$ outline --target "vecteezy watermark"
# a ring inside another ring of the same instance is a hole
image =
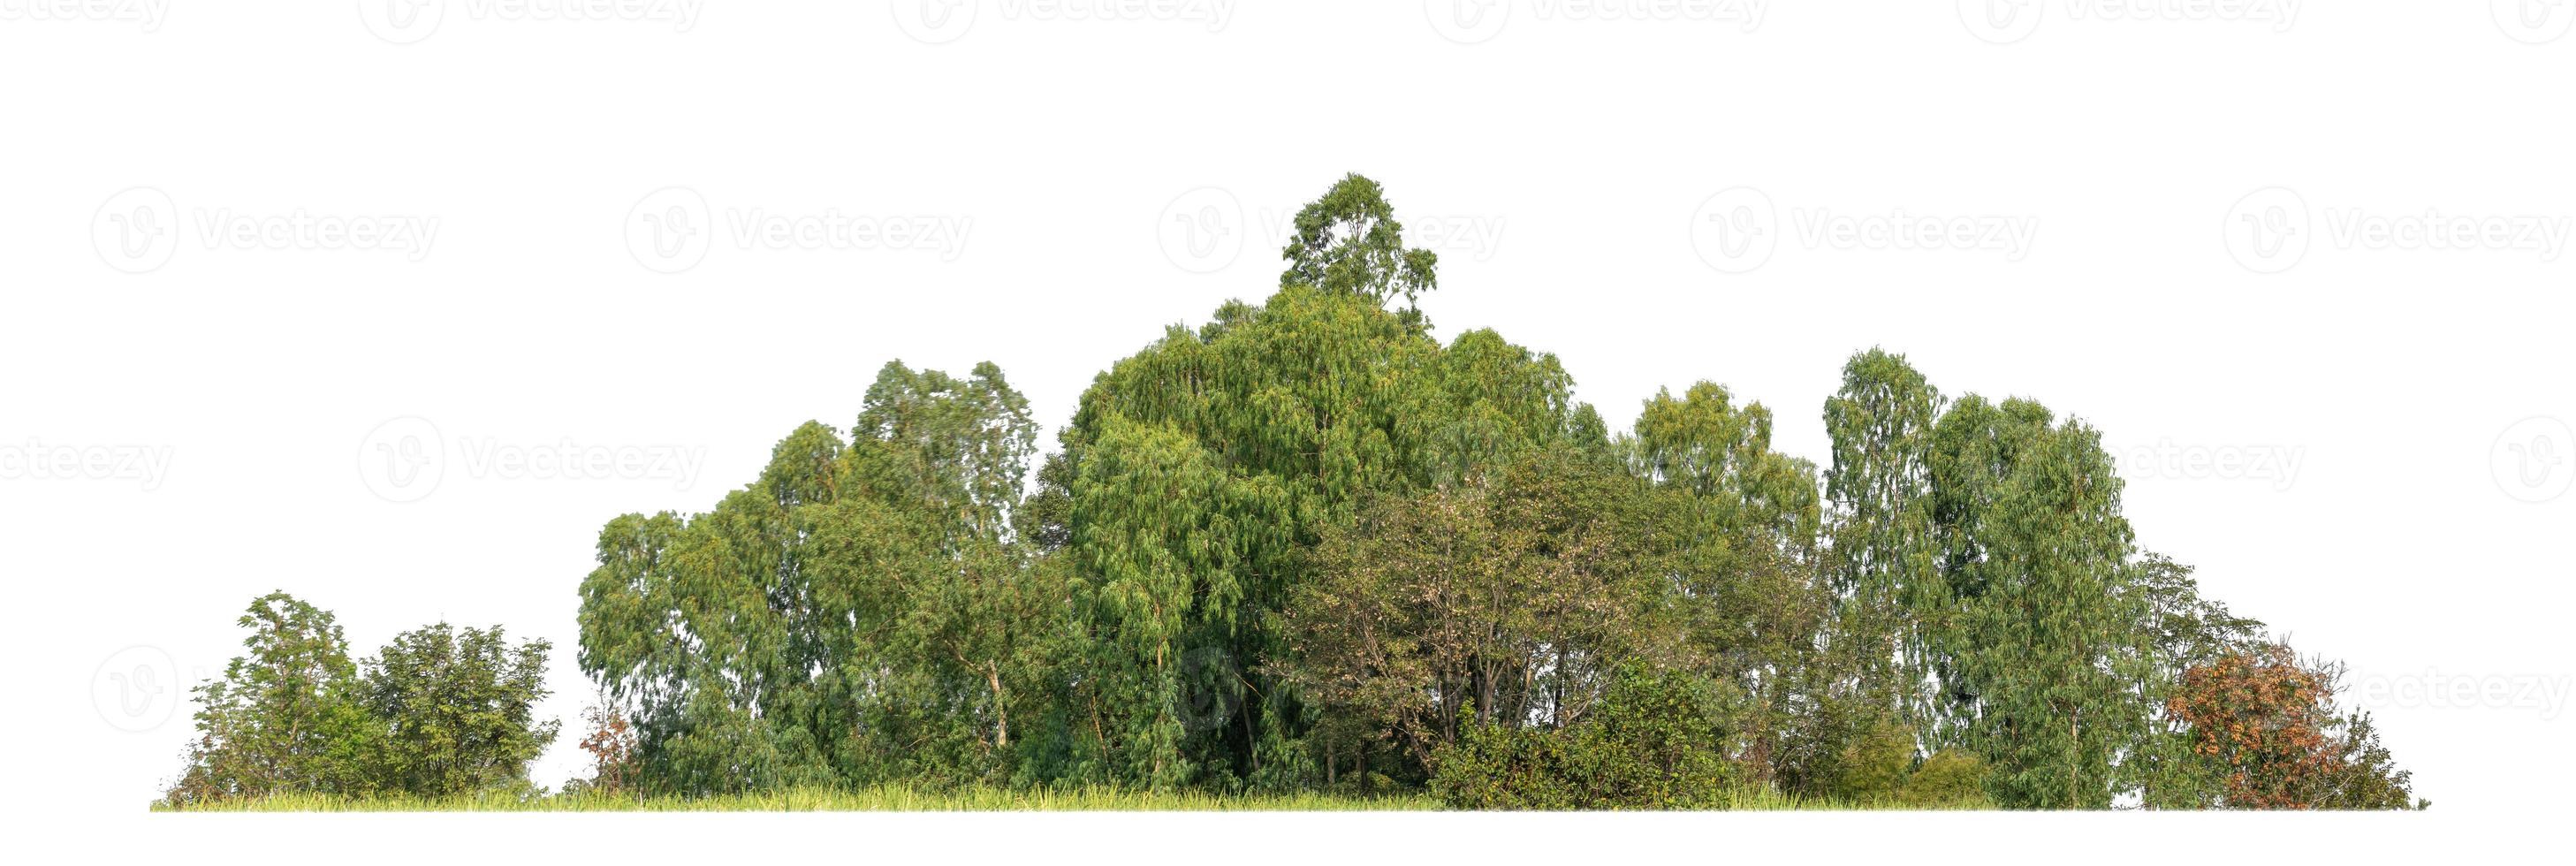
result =
[[[2375,710],[2394,708],[2452,710],[2500,710],[2537,712],[2544,721],[2557,719],[2564,710],[2574,682],[2567,676],[2517,675],[2446,675],[2431,667],[2420,673],[2364,676],[2344,688],[2360,709]]]
[[[1516,4],[1529,7],[1522,18],[1542,22],[1638,22],[1652,24],[1703,23],[1725,25],[1740,32],[1753,32],[1766,20],[1770,0],[1423,0],[1425,15],[1432,29],[1445,39],[1460,44],[1478,44],[1499,36],[1514,16]]]
[[[2565,251],[2576,220],[2567,215],[2520,214],[2512,215],[2456,214],[2429,206],[2415,212],[2377,213],[2357,206],[2325,207],[2321,226],[2302,194],[2285,187],[2267,187],[2244,195],[2225,212],[2221,236],[2230,255],[2244,268],[2262,275],[2286,271],[2304,259],[2321,235],[2327,246],[2338,251],[2504,252],[2533,254],[2542,262],[2555,262]]]
[[[132,187],[109,196],[91,216],[94,249],[105,264],[125,273],[146,273],[162,267],[187,240],[208,251],[347,251],[396,254],[408,262],[418,263],[430,253],[441,224],[438,216],[370,214],[347,215],[294,208],[281,212],[257,212],[224,207],[191,209],[184,218],[174,199],[155,187]]]
[[[142,732],[158,728],[173,716],[183,690],[175,662],[167,652],[155,647],[138,645],[124,648],[105,658],[94,673],[92,687],[94,705],[101,718],[116,729],[128,732]]]
[[[1266,207],[1247,209],[1233,193],[1220,187],[1202,187],[1177,195],[1157,214],[1154,224],[1157,241],[1166,259],[1184,271],[1203,274],[1224,270],[1238,259],[1248,240],[1283,243],[1294,234],[1296,208]],[[1500,215],[1408,214],[1402,221],[1401,241],[1407,248],[1431,250],[1449,261],[1453,257],[1477,261],[1487,261],[1501,245],[1508,219]]]
[[[890,11],[898,28],[913,39],[926,44],[944,44],[964,37],[984,16],[982,7],[991,7],[991,19],[1016,22],[1067,23],[1115,22],[1156,22],[1186,25],[1212,33],[1222,32],[1232,20],[1238,0],[890,0]]]
[[[20,442],[0,442],[0,481],[109,481],[134,484],[143,492],[158,490],[167,479],[175,449],[169,446],[118,445],[67,445],[30,438]]]
[[[2122,477],[2132,479],[2246,481],[2267,483],[2276,493],[2289,490],[2295,483],[2308,453],[2306,447],[2277,445],[2219,445],[2181,444],[2165,438],[2152,443],[2124,447],[2105,444],[2115,457]]]
[[[0,0],[0,23],[27,22],[107,22],[136,25],[142,33],[155,33],[166,19],[170,0]]]
[[[2057,0],[2067,21],[2081,24],[2139,22],[2161,23],[2184,22],[2213,22],[2249,24],[2268,27],[2277,34],[2293,27],[2305,0]],[[2041,26],[2049,0],[1956,0],[1960,23],[1979,39],[1998,44],[2009,44],[2027,38]]]
[[[2039,219],[2029,214],[1944,215],[1919,213],[1905,207],[1849,213],[1822,206],[1791,207],[1785,225],[1769,194],[1751,187],[1732,187],[1709,196],[1693,211],[1688,233],[1691,244],[1703,262],[1722,273],[1747,273],[1770,261],[1784,237],[1804,250],[1835,252],[1892,252],[1945,251],[1993,254],[2007,262],[2023,261],[2034,243]]]
[[[356,461],[360,479],[373,494],[393,503],[421,501],[439,489],[453,465],[467,479],[567,481],[669,481],[675,490],[690,490],[704,465],[705,446],[587,444],[563,437],[552,443],[531,445],[489,436],[461,438],[452,446],[434,423],[413,415],[388,420],[368,432],[359,442]]]
[[[473,21],[654,24],[672,27],[673,32],[686,33],[693,29],[706,0],[458,0],[465,19]],[[383,40],[395,44],[415,44],[435,34],[449,13],[449,0],[356,0],[357,11],[364,28]]]
[[[943,262],[953,261],[963,252],[973,226],[973,217],[950,215],[882,215],[852,214],[828,207],[817,212],[775,212],[764,207],[726,208],[720,221],[704,195],[686,186],[661,188],[638,199],[621,224],[629,252],[640,265],[657,273],[676,274],[698,265],[720,237],[741,251],[892,251],[933,253]]]
[[[2489,457],[2491,473],[2499,489],[2516,500],[2533,504],[2550,501],[2566,493],[2576,478],[2576,433],[2565,421],[2552,417],[2531,417],[2507,426],[2492,444]]]
[[[2511,39],[2527,44],[2544,44],[2555,40],[2566,34],[2576,22],[2576,0],[2490,0],[2491,14],[2498,29]]]
[[[1218,646],[1203,646],[1186,651],[1180,656],[1177,671],[1180,680],[1173,711],[1187,732],[1198,733],[1220,728],[1240,710],[1243,700],[1242,678],[1229,650]]]

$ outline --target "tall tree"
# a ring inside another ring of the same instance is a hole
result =
[[[1294,219],[1294,232],[1282,255],[1289,265],[1281,275],[1279,287],[1309,286],[1333,293],[1355,294],[1379,305],[1399,296],[1404,300],[1408,320],[1418,321],[1417,296],[1436,287],[1437,254],[1428,250],[1404,248],[1403,228],[1377,182],[1354,173],[1337,182],[1323,197],[1302,207]]]
[[[1844,367],[1841,389],[1825,403],[1824,420],[1832,445],[1832,463],[1824,481],[1831,512],[1832,583],[1838,598],[1835,639],[1843,656],[1858,665],[1858,690],[1868,703],[1903,709],[1927,739],[1935,714],[1927,705],[1928,631],[1948,614],[1939,584],[1930,463],[1933,431],[1943,401],[1939,392],[1901,356],[1875,349],[1853,356]]]
[[[894,362],[880,370],[848,439],[819,422],[802,425],[779,443],[759,479],[702,515],[621,516],[600,537],[599,567],[583,585],[581,664],[634,719],[643,776],[664,790],[692,793],[831,779],[942,778],[1001,781],[1014,772],[1055,678],[1046,658],[1069,624],[1059,572],[1040,568],[1015,536],[1014,511],[1036,436],[1025,401],[990,363],[963,379]]]
[[[2017,399],[1994,405],[1972,394],[1956,403],[1935,427],[1932,466],[1948,613],[1930,643],[1945,702],[1944,742],[1962,744],[1984,757],[1993,770],[1988,789],[2006,807],[2104,808],[2113,801],[2115,761],[2145,733],[2144,700],[2115,667],[2138,619],[2132,595],[2119,592],[2132,537],[2120,510],[2120,483],[2095,431],[2075,421],[2059,425],[2038,403]]]

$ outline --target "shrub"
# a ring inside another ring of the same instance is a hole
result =
[[[1433,788],[1451,807],[1478,809],[1684,809],[1717,806],[1732,779],[1714,699],[1705,682],[1672,672],[1654,673],[1634,667],[1623,670],[1602,700],[1574,725],[1550,730],[1492,724],[1463,723],[1460,740],[1437,753]]]

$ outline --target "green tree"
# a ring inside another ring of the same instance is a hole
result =
[[[1399,296],[1404,300],[1410,318],[1418,321],[1417,296],[1436,288],[1437,255],[1427,249],[1405,249],[1402,228],[1378,183],[1354,173],[1337,182],[1323,197],[1302,207],[1294,219],[1294,233],[1282,254],[1289,266],[1281,275],[1279,287],[1310,286],[1329,292],[1359,295],[1377,306]]]
[[[2115,795],[2114,766],[2122,753],[2144,736],[2148,722],[2145,699],[2116,668],[2139,618],[2133,595],[2120,591],[2131,544],[2130,528],[2120,513],[2120,483],[2095,431],[2075,421],[2056,425],[2048,409],[2019,398],[1997,405],[1971,394],[1952,406],[1935,427],[1932,460],[1936,520],[1941,530],[1946,615],[1935,624],[1931,647],[1944,694],[1942,742],[1963,745],[1983,757],[1993,769],[1987,787],[2002,806],[2024,808],[2105,808]]]
[[[1018,538],[1017,504],[1036,439],[1026,402],[988,362],[963,379],[892,362],[871,385],[849,439],[820,422],[801,425],[778,444],[760,478],[702,515],[620,516],[600,534],[599,566],[583,584],[581,665],[634,722],[641,775],[651,790],[694,794],[824,780],[1008,780],[1022,766],[1021,753],[1047,748],[1029,737],[1058,691],[1053,657],[1070,624],[1063,577]]]
[[[164,796],[168,804],[184,806],[232,797],[254,797],[289,791],[362,794],[378,789],[382,729],[362,704],[364,688],[349,657],[346,640],[332,614],[279,591],[256,599],[237,622],[252,633],[242,642],[248,653],[230,660],[222,677],[197,686],[196,738],[189,747],[182,775]]]
[[[1533,453],[1463,484],[1372,501],[1354,522],[1330,527],[1310,558],[1312,578],[1297,588],[1286,615],[1290,652],[1270,667],[1316,706],[1329,724],[1316,735],[1328,769],[1347,759],[1355,772],[1369,772],[1372,750],[1388,753],[1400,778],[1421,778],[1442,746],[1458,740],[1460,719],[1509,727],[1560,727],[1585,716],[1621,663],[1674,658],[1683,639],[1668,593],[1673,540],[1686,528],[1670,506],[1677,499],[1640,483],[1612,465],[1567,447]]]
[[[1833,643],[1857,669],[1855,687],[1861,700],[1901,711],[1917,725],[1917,737],[1930,737],[1937,714],[1925,705],[1930,632],[1950,613],[1940,591],[1930,466],[1933,432],[1943,398],[1902,356],[1875,349],[1851,357],[1844,367],[1841,388],[1825,403],[1824,420],[1832,445],[1832,464],[1824,480],[1831,511],[1832,582],[1837,599]]]
[[[1743,695],[1744,763],[1754,781],[1771,782],[1806,698],[1800,691],[1813,684],[1798,675],[1816,649],[1828,599],[1817,572],[1821,514],[1814,465],[1771,450],[1772,415],[1760,402],[1736,408],[1726,388],[1703,380],[1677,399],[1666,391],[1647,401],[1626,444],[1633,470],[1674,494],[1667,506],[1681,522],[1672,602],[1686,619],[1701,673],[1729,684],[1729,692]]]
[[[456,630],[444,622],[401,634],[363,665],[364,706],[384,730],[380,777],[383,788],[424,796],[446,796],[526,783],[526,768],[556,737],[560,722],[536,720],[533,707],[548,694],[543,675],[550,643],[539,639],[510,647],[500,628]]]

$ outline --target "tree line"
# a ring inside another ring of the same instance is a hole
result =
[[[1705,380],[1646,400],[1631,430],[1611,432],[1556,358],[1475,329],[1440,342],[1416,301],[1437,287],[1435,254],[1402,246],[1401,226],[1376,183],[1352,174],[1298,214],[1277,291],[1259,306],[1230,301],[1198,328],[1180,326],[1099,374],[1044,455],[1027,401],[990,362],[962,376],[886,363],[847,430],[812,421],[786,434],[760,476],[701,513],[625,514],[606,523],[580,594],[578,665],[602,693],[587,721],[592,791],[686,797],[811,785],[1087,785],[1228,791],[1431,792],[1460,808],[1690,808],[1746,787],[1855,802],[2024,808],[2405,808],[2421,806],[2363,714],[2335,705],[2336,665],[2297,656],[2255,622],[2200,594],[2188,566],[2140,549],[2121,510],[2122,482],[2095,429],[2028,399],[1943,394],[1899,354],[1855,354],[1822,409],[1833,450],[1825,467],[1772,449],[1772,411]],[[357,670],[324,613],[273,595],[246,616],[254,652],[201,690],[200,738],[172,800],[306,788],[441,791],[524,782],[524,765],[556,731],[527,717],[546,645],[501,646],[499,632],[416,631]]]

